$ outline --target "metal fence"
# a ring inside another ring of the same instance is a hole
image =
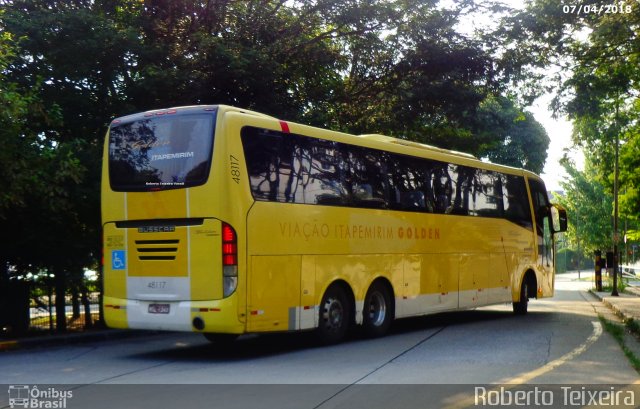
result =
[[[67,296],[65,302],[66,306],[65,313],[67,330],[76,331],[87,329],[88,326],[93,326],[99,319],[99,293],[95,292],[88,295],[88,308],[90,316],[87,321],[85,304],[79,302],[78,308],[74,311],[73,303],[71,297]],[[55,295],[50,300],[48,296],[42,296],[40,297],[32,297],[30,301],[29,316],[29,331],[55,331],[56,327],[56,318]]]

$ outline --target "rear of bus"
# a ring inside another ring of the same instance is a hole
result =
[[[238,296],[238,271],[245,268],[237,250],[243,247],[242,237],[237,237],[246,213],[243,203],[231,203],[228,184],[234,182],[221,174],[229,162],[224,138],[215,136],[222,133],[220,117],[226,108],[219,106],[199,106],[146,112],[116,119],[111,123],[105,143],[102,180],[103,261],[104,281],[104,315],[109,327],[226,333],[238,334],[244,331],[243,312],[246,307]]]

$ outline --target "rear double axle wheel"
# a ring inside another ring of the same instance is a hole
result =
[[[331,344],[342,341],[353,321],[354,306],[352,300],[343,286],[334,284],[328,288],[321,301],[319,316],[319,325],[317,331],[321,342],[325,344]],[[389,329],[394,316],[394,307],[391,292],[385,284],[378,281],[371,285],[364,299],[362,328],[365,334],[370,337],[378,337],[384,335]]]
[[[387,286],[379,282],[374,282],[369,289],[365,297],[363,312],[363,328],[366,335],[372,337],[378,337],[383,335],[388,331],[394,316],[393,306],[390,292]]]

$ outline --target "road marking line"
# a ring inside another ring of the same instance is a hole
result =
[[[545,365],[537,369],[520,375],[515,378],[501,380],[497,383],[504,384],[522,384],[532,379],[540,376],[562,365],[568,361],[576,357],[586,351],[603,333],[603,329],[600,322],[592,321],[592,324],[594,328],[593,332],[589,338],[582,344],[573,350],[557,359],[548,363]]]
[[[532,371],[521,374],[513,378],[505,378],[495,383],[502,386],[499,387],[504,390],[512,389],[531,380],[549,372],[570,360],[575,358],[587,350],[603,333],[603,329],[600,322],[592,321],[593,331],[590,337],[584,342],[573,350],[550,362]],[[457,402],[447,406],[443,409],[460,409],[475,405],[475,396],[471,396],[467,395],[462,397],[458,396],[453,397]],[[498,391],[500,390],[497,386],[494,390]]]

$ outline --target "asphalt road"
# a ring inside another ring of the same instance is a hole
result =
[[[318,347],[310,335],[298,334],[245,337],[229,348],[216,347],[197,334],[170,333],[84,344],[6,352],[0,354],[0,385],[38,385],[38,389],[67,389],[73,392],[64,403],[66,408],[131,407],[135,408],[196,407],[334,408],[343,407],[474,407],[479,387],[490,390],[507,384],[507,391],[527,385],[571,385],[614,384],[616,388],[637,382],[639,378],[613,338],[603,331],[595,312],[602,305],[583,290],[590,285],[573,280],[571,276],[559,276],[556,282],[556,296],[552,299],[531,301],[527,316],[513,316],[510,305],[501,305],[470,311],[444,314],[396,322],[388,337],[370,340],[354,334],[346,342],[330,347]],[[0,389],[0,408],[7,407],[11,394]],[[57,399],[52,391],[46,399]]]

